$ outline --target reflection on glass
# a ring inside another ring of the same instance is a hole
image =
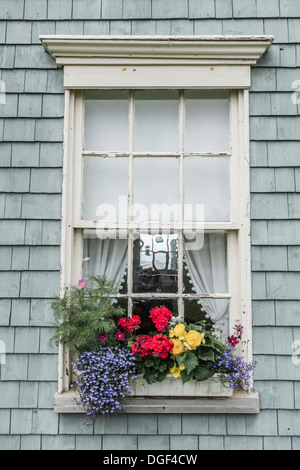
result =
[[[204,212],[204,221],[230,221],[230,215],[230,157],[184,157],[184,176],[185,192],[184,196],[185,210],[184,221],[203,221],[199,218]],[[200,210],[202,205],[203,212]]]
[[[178,126],[179,112],[178,91],[154,90],[135,91],[135,101],[134,150],[137,151],[167,152],[178,151]]]
[[[95,157],[84,157],[83,184],[83,220],[89,220],[122,221],[127,220],[128,169],[128,161],[127,157],[115,157],[111,158]]]
[[[229,151],[230,147],[229,116],[229,100],[227,91],[211,90],[207,91],[201,90],[191,90],[185,92],[186,103],[185,106],[186,113],[185,120],[185,141],[184,148],[185,152],[206,152]]]
[[[118,90],[113,91],[109,90],[92,90],[86,92],[85,101],[84,148],[88,150],[115,151],[128,151],[129,147],[129,132],[128,115],[129,111],[128,96],[128,91]]]
[[[139,334],[147,334],[152,331],[158,332],[157,331],[154,324],[152,320],[149,316],[152,308],[158,306],[164,306],[172,312],[174,317],[178,317],[178,308],[176,299],[168,299],[162,298],[164,299],[140,299],[134,300],[133,305],[132,314],[140,316],[142,322],[140,328],[137,332]]]
[[[140,234],[139,238],[135,240],[133,248],[133,292],[137,292],[144,293],[148,292],[159,293],[174,293],[178,291],[177,281],[178,271],[178,245],[177,234],[159,234],[155,235],[149,234]]]
[[[206,320],[207,324],[212,324],[211,320],[208,318],[206,313],[204,309],[201,304],[200,300],[196,299],[184,299],[184,318],[185,322],[190,323],[195,323]]]
[[[183,273],[184,293],[187,294],[191,293],[196,294],[223,294],[228,292],[227,254],[227,232],[219,231],[212,232],[206,231],[203,236],[203,245],[196,249],[195,246],[191,249],[187,249],[191,241],[190,237],[187,241],[184,237],[184,268]]]
[[[201,321],[205,321],[207,325],[212,325],[214,329],[226,338],[229,332],[229,301],[226,299],[184,299],[184,320],[189,323],[196,323]],[[212,305],[214,306],[215,316],[212,315]]]
[[[122,316],[128,316],[128,299],[126,298],[122,298],[118,297],[116,298],[112,298],[112,303],[115,308],[120,307],[124,310],[124,315]],[[115,320],[118,321],[118,319]]]
[[[134,219],[141,221],[155,220],[158,221],[171,222],[178,219],[179,213],[179,159],[171,157],[155,157],[153,158],[147,157],[134,158]]]

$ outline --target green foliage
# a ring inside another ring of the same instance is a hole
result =
[[[52,339],[56,344],[60,343],[64,343],[72,350],[76,350],[80,352],[87,351],[94,351],[99,348],[98,334],[103,333],[110,335],[116,331],[116,322],[119,317],[124,315],[124,311],[122,308],[113,306],[111,296],[116,294],[113,283],[100,276],[90,276],[86,286],[82,288],[72,286],[65,290],[63,297],[57,296],[51,305],[54,313],[55,320],[52,324],[55,333]],[[115,342],[111,339],[110,344]]]
[[[162,360],[160,357],[150,356],[145,359],[141,358],[141,356],[135,355],[136,364],[136,368],[139,374],[141,374],[148,384],[152,384],[156,382],[162,382],[166,377],[169,373],[170,367],[172,367],[173,362],[171,358],[166,358]]]
[[[225,347],[223,343],[220,342],[211,326],[204,321],[201,322],[192,324],[180,323],[184,326],[186,333],[192,331],[197,332],[203,336],[203,337],[199,346],[187,348],[181,353],[175,356],[175,361],[178,367],[180,367],[180,376],[184,384],[190,380],[203,381],[214,375],[212,369],[215,363],[216,356],[223,351]],[[182,339],[182,343],[186,345],[187,339]]]

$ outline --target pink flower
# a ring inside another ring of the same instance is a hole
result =
[[[234,329],[238,337],[241,337],[243,331],[243,327],[240,323],[239,325],[235,325]]]
[[[77,285],[78,289],[80,289],[84,288],[87,284],[86,278],[85,280],[84,278],[79,280]]]
[[[108,338],[106,334],[107,333],[100,333],[98,336],[98,340],[100,341],[104,341],[103,342],[108,340]]]
[[[119,331],[115,334],[115,337],[119,340],[124,341],[125,335],[123,332]]]
[[[231,336],[227,338],[229,343],[234,347],[235,346],[237,346],[235,345],[239,343],[239,342],[236,337],[232,335],[233,336]]]

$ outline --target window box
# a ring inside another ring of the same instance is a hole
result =
[[[204,381],[196,381],[192,380],[183,384],[180,378],[175,379],[170,373],[164,381],[152,384],[148,384],[144,379],[139,377],[131,383],[131,392],[130,397],[178,397],[231,397],[233,394],[233,388],[227,383],[222,381],[220,377],[216,374],[212,377]]]

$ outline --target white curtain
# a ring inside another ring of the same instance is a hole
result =
[[[199,294],[206,294],[227,293],[228,288],[227,275],[227,261],[226,238],[226,233],[208,233],[204,234],[204,240],[203,247],[197,250],[189,249],[188,242],[184,247],[184,254],[188,275],[191,279],[191,283],[195,292]],[[216,329],[227,335],[228,329],[228,309],[229,303],[228,299],[223,299],[203,298],[199,302],[209,317],[213,322]]]
[[[108,281],[113,281],[117,291],[119,291],[122,281],[124,277],[127,264],[127,239],[117,239],[119,238],[111,239],[109,238],[99,239],[96,234],[84,234],[83,253],[83,276],[96,275],[105,276]]]

